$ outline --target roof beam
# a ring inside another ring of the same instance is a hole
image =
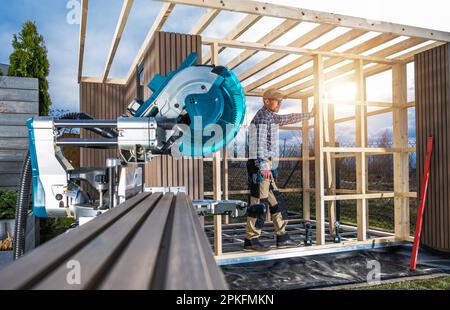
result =
[[[372,55],[379,55],[386,56],[393,55],[406,49],[405,47],[412,47],[419,44],[425,40],[411,38],[399,43],[393,45],[375,53]],[[307,92],[304,90],[314,85],[313,84],[310,79],[309,81],[285,90],[284,93],[287,94],[295,94],[299,92],[304,95],[307,94],[312,96],[313,91]],[[327,80],[332,79],[351,72],[354,68],[353,64],[349,64],[329,72],[325,74]],[[364,70],[364,75],[366,78],[370,76],[378,74],[385,71],[390,70],[392,66],[384,64],[380,64],[371,67]],[[333,83],[339,82],[340,83],[353,80],[354,76],[352,74],[350,75],[342,76],[342,77],[332,82]],[[399,57],[393,59],[399,62],[404,61],[410,57],[412,52],[406,54]],[[397,49],[393,48],[397,45]]]
[[[410,38],[381,50],[371,55],[373,56],[380,57],[386,57],[397,53],[422,43],[425,41],[421,39]],[[344,74],[351,72],[354,68],[353,64],[348,64],[325,74],[326,79],[332,79]],[[285,90],[286,94],[294,93],[298,91],[302,91],[306,88],[310,87],[315,83],[311,83],[311,80],[301,84],[290,88]],[[369,68],[365,71],[373,71],[371,74],[365,74],[371,76],[379,73],[383,71],[374,71],[375,67],[379,66],[375,66],[371,68]],[[401,61],[400,59],[396,61]]]
[[[381,50],[377,52],[370,55],[370,57],[386,57],[397,53],[401,51],[414,46],[420,44],[424,42],[424,40],[415,38],[410,38]],[[325,74],[325,78],[328,80],[350,72],[354,69],[354,65],[351,63],[344,66],[338,68]],[[285,94],[290,94],[298,92],[296,91],[301,91],[314,85],[313,81],[309,80],[308,81],[284,90]],[[330,67],[330,64],[326,63],[329,61],[325,61],[324,68]],[[401,59],[394,59],[392,61],[401,62]],[[364,71],[373,70],[372,68],[368,68]]]
[[[344,51],[344,53],[359,54],[367,51],[373,48],[382,44],[390,41],[396,38],[396,36],[391,34],[381,34],[373,38],[358,45]],[[308,68],[277,83],[270,87],[281,88],[290,84],[308,77],[313,74],[313,68]],[[325,61],[324,66],[325,69],[340,63],[344,60],[337,58],[332,58]]]
[[[404,54],[398,57],[408,63],[414,61],[414,57],[415,55],[429,50],[443,45],[447,43],[441,42],[435,42],[414,50]]]
[[[447,43],[441,42],[435,42],[425,46],[406,53],[395,58],[397,60],[408,63],[412,61],[414,61],[414,55],[442,45]],[[393,67],[389,65],[384,65],[380,64],[382,65],[376,65],[366,69],[365,74],[366,78],[386,71],[391,69]],[[395,54],[399,52],[396,52],[392,54]],[[346,80],[343,81],[345,81],[348,79],[345,76]]]
[[[263,17],[259,15],[247,15],[241,20],[237,26],[228,33],[225,37],[225,39],[229,40],[233,40],[239,37],[240,36],[250,28],[258,21]],[[208,63],[211,59],[211,55],[209,51],[205,54],[205,55],[202,60],[203,65],[204,64]],[[220,47],[218,51],[218,53],[222,52],[225,48],[226,47]]]
[[[417,49],[415,49],[411,51],[401,55],[395,58],[395,59],[408,63],[414,61],[414,55],[437,47],[447,43],[441,42],[434,42],[432,43]],[[388,65],[376,65],[366,69],[365,73],[366,77],[369,77],[383,72],[391,69],[392,67]],[[396,52],[392,54],[395,54],[399,52]]]
[[[404,49],[421,43],[424,40],[413,38],[411,38],[404,41],[409,41],[409,45],[402,42],[393,45],[378,52],[371,55],[372,56],[381,57],[385,57],[393,54],[399,51]],[[379,45],[380,42],[385,41],[387,42],[393,39],[393,35],[379,35],[385,37],[381,40],[377,37],[372,39],[357,46],[346,51],[351,53],[355,51],[359,54],[369,50]],[[313,74],[312,68],[309,68],[293,75],[288,78],[273,85],[270,87],[278,88],[282,88],[297,81],[307,78]],[[334,58],[326,61],[324,67],[327,68],[342,62],[342,59],[338,59]],[[334,73],[339,72],[343,70],[349,71],[353,70],[353,67],[348,65],[339,68],[333,71]],[[312,85],[309,81],[298,85],[291,88],[296,89],[304,85],[309,85],[308,88]],[[337,75],[331,75],[334,77]],[[345,71],[342,73],[346,73]]]
[[[275,79],[290,71],[295,69],[307,63],[313,59],[307,56],[303,56],[279,68],[255,81],[251,83],[245,87],[245,91],[250,91]],[[343,45],[367,33],[367,31],[355,29],[353,29],[326,43],[318,48],[320,50],[327,51],[331,51],[338,47]]]
[[[104,81],[102,77],[98,77],[84,76],[83,78],[82,76],[80,82],[83,83],[98,83],[107,84],[124,85],[126,84],[126,80],[125,79],[109,78],[108,78]]]
[[[313,41],[332,30],[336,27],[327,25],[320,25],[310,31],[299,38],[288,44],[288,46],[293,47],[301,47]],[[274,63],[289,55],[288,52],[284,54],[275,54],[268,57],[261,61],[257,64],[251,68],[240,74],[238,77],[241,82],[245,80],[263,70]]]
[[[81,15],[80,24],[79,45],[78,70],[78,83],[80,83],[82,75],[83,67],[84,53],[86,34],[87,23],[88,5],[89,0],[81,0]]]
[[[286,46],[271,45],[251,42],[245,42],[233,40],[224,40],[209,38],[203,38],[202,42],[208,45],[213,44],[217,44],[223,46],[234,48],[247,49],[261,51],[265,51],[277,53],[295,54],[302,55],[307,55],[311,56],[320,55],[324,57],[335,57],[347,59],[358,60],[363,60],[369,62],[374,62],[386,64],[392,64],[397,62],[394,60],[373,56],[366,56],[354,54],[332,52],[328,51],[322,51],[310,49]]]
[[[266,44],[270,43],[274,41],[299,24],[300,22],[292,20],[285,20],[285,21],[270,31],[265,35],[257,41],[257,43]],[[245,50],[238,55],[227,64],[226,66],[231,69],[234,69],[259,51],[255,50]]]
[[[165,2],[211,8],[251,14],[289,19],[294,19],[299,21],[319,23],[377,32],[394,34],[400,36],[408,36],[431,40],[450,42],[450,33],[422,28],[380,21],[376,21],[362,18],[317,11],[294,7],[254,1],[244,0],[234,1],[236,0],[157,0]]]
[[[160,31],[163,26],[167,20],[174,8],[175,4],[171,3],[163,3],[163,5],[148,33],[144,41],[139,50],[139,51],[130,68],[126,78],[127,82],[129,81],[132,75],[135,68],[142,60],[144,56],[144,53],[153,36],[155,32]]]
[[[206,11],[194,26],[191,31],[190,33],[194,35],[200,35],[209,25],[220,12],[220,10],[216,9],[207,9]]]
[[[117,24],[112,43],[107,60],[104,71],[103,76],[103,83],[107,80],[112,63],[118,47],[130,13],[134,0],[124,0],[122,8],[119,19]]]

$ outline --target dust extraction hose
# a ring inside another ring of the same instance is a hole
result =
[[[25,159],[23,166],[21,179],[20,181],[19,190],[17,195],[16,210],[15,231],[14,235],[13,258],[15,260],[23,256],[25,250],[25,246],[26,228],[31,186],[32,172],[31,161],[29,152],[28,152]]]

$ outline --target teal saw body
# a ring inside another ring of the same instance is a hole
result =
[[[153,77],[148,86],[153,92],[149,99],[142,103],[135,111],[131,111],[135,117],[153,117],[159,122],[166,120],[177,119],[179,123],[184,123],[189,129],[184,129],[179,149],[183,156],[201,156],[208,155],[224,148],[234,139],[244,119],[246,105],[244,91],[236,75],[226,67],[220,66],[194,65],[197,61],[197,53],[191,53],[177,70],[170,72],[166,77],[159,75]]]

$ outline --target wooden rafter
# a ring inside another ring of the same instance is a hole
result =
[[[229,32],[225,37],[226,40],[233,40],[239,37],[240,36],[250,28],[258,21],[263,17],[259,15],[247,15],[240,21],[238,25]],[[208,63],[211,59],[211,55],[210,52],[206,52],[204,58],[203,56],[202,63],[204,64]],[[219,47],[218,53],[222,52],[225,48],[226,47]]]
[[[396,37],[392,35],[382,34],[356,46],[345,51],[345,53],[354,53],[358,54],[369,50],[379,45],[392,40]],[[305,79],[313,74],[312,68],[308,68],[292,76],[285,80],[276,84],[284,86],[299,80]],[[301,89],[304,89],[312,86],[311,80],[304,83],[290,88],[286,90],[286,94],[294,93]],[[326,69],[338,64],[343,61],[343,59],[333,58],[325,61],[324,68]],[[353,65],[348,65],[344,71],[340,67],[333,72],[341,72],[337,70],[340,70],[345,72],[353,70]],[[328,73],[326,78],[334,77],[334,74]]]
[[[271,87],[279,89],[289,85],[290,84],[308,77],[312,75],[312,68],[309,68],[305,70],[291,76],[272,85]],[[328,61],[329,63],[333,62],[336,62],[338,63],[343,60],[335,58]],[[326,61],[325,64],[325,68],[326,66],[327,68],[328,64]],[[307,62],[306,58],[305,63]],[[286,92],[289,93],[291,92]]]
[[[255,14],[280,18],[292,19],[306,22],[310,22],[351,28],[384,33],[389,33],[401,36],[407,36],[439,41],[450,42],[450,33],[446,32],[427,29],[423,28],[367,19],[338,14],[317,11],[294,7],[254,1],[242,0],[158,0],[164,2],[219,9],[250,14]]]
[[[167,20],[174,8],[175,4],[171,3],[164,3],[161,9],[149,31],[144,41],[139,50],[139,51],[132,64],[127,75],[126,80],[129,81],[137,65],[142,61],[144,54],[146,48],[150,42],[155,32],[160,31],[163,26]]]
[[[336,27],[328,25],[320,25],[315,28],[287,45],[293,47],[301,47],[311,42],[332,30]],[[240,74],[238,77],[241,82],[247,79],[268,67],[269,66],[289,55],[290,54],[274,54],[262,60],[257,64],[251,68]]]
[[[284,74],[301,66],[312,60],[311,57],[304,56],[297,59],[262,77],[256,81],[250,84],[245,87],[245,91],[250,91],[266,83],[283,75]],[[331,51],[336,48],[345,44],[367,33],[366,31],[355,29],[357,30],[351,30],[332,40],[326,43],[318,48],[320,50],[327,51]],[[280,88],[286,85],[272,87]]]
[[[423,43],[427,41],[426,40],[415,38],[410,38],[405,40],[388,47],[385,48],[371,55],[376,55],[380,57],[387,57],[389,56],[410,48]]]
[[[393,64],[397,61],[377,56],[367,56],[355,54],[341,53],[336,52],[322,51],[310,49],[285,46],[271,45],[251,42],[247,42],[232,40],[222,40],[210,38],[203,38],[202,42],[207,45],[215,43],[219,45],[224,46],[235,48],[243,48],[251,50],[264,51],[279,53],[293,54],[302,55],[306,55],[311,56],[320,55],[323,57],[331,57],[355,60],[362,60],[370,63],[373,62],[385,64]]]
[[[126,80],[124,79],[111,78],[107,78],[106,81],[103,81],[103,78],[97,77],[82,76],[80,80],[81,82],[90,83],[96,83],[115,84],[124,85],[126,84]]]
[[[84,53],[86,34],[87,23],[88,5],[89,0],[82,0],[81,5],[81,14],[80,25],[79,46],[78,67],[78,83],[80,83],[82,75],[83,67]]]
[[[406,63],[412,62],[413,60],[414,55],[442,45],[447,43],[438,42],[434,42],[426,46],[413,50],[395,58],[395,59],[400,61]],[[392,67],[393,66],[385,65],[376,65],[369,68],[364,71],[365,77],[369,77],[386,71],[391,69]],[[340,80],[341,83],[344,80]],[[347,76],[345,79],[348,80]]]
[[[262,44],[267,44],[271,43],[299,24],[299,21],[289,20],[285,20],[285,21],[273,29],[256,42]],[[235,68],[245,61],[258,52],[258,50],[245,50],[238,55],[229,62],[226,66],[231,69]]]
[[[113,60],[120,42],[126,24],[133,4],[133,0],[124,0],[122,8],[119,19],[117,24],[112,43],[108,56],[103,75],[102,81],[104,82],[107,80]]]
[[[409,38],[372,54],[371,56],[386,57],[393,55],[423,43],[426,40],[414,38]],[[395,36],[387,34],[383,34],[348,50],[345,52],[361,53],[371,49],[379,45],[389,41],[395,38]],[[305,82],[285,90],[285,94],[289,96],[289,98],[301,98],[305,96],[312,96],[312,91],[305,92],[305,89],[310,88],[313,84],[313,80],[309,80]],[[294,75],[271,86],[277,88],[281,88],[294,82],[312,76],[312,67],[305,70]],[[418,53],[446,43],[436,42],[424,47],[409,52],[393,59],[399,62],[412,61],[412,56]],[[341,75],[344,75],[352,71],[354,67],[351,63],[329,72],[327,72],[325,76],[327,80],[335,78]],[[383,64],[379,64],[364,70],[365,77],[368,77],[389,70],[392,65]],[[343,61],[343,59],[333,58],[326,61],[324,67],[328,68]],[[255,90],[249,91],[246,89],[249,93],[262,94],[265,90]],[[338,82],[344,82],[353,79],[353,76],[347,76],[344,78]]]
[[[434,42],[422,47],[406,53],[398,57],[398,59],[402,59],[404,61],[408,63],[414,61],[414,55],[421,53],[440,46],[445,44],[447,43],[441,42]]]
[[[395,44],[372,54],[370,56],[383,58],[397,53],[405,49],[412,47],[421,43],[424,43],[422,39],[411,38],[404,41]],[[326,73],[325,75],[327,80],[346,74],[352,71],[354,67],[351,63],[343,66]],[[302,91],[307,88],[313,86],[313,81],[310,80],[285,90],[286,95],[292,94],[298,91]],[[329,67],[336,64],[334,60],[330,60],[325,62],[325,68]],[[374,68],[369,68],[365,70],[365,74],[371,70]],[[401,59],[392,59],[398,61],[396,62],[401,62]],[[306,78],[308,76],[311,74],[307,74]],[[371,75],[376,74],[375,72]]]
[[[404,57],[395,57],[393,62],[398,60],[410,62],[415,54],[443,44],[448,41],[450,33],[430,30],[381,22],[375,22],[367,28],[364,19],[300,9],[292,7],[249,1],[223,0],[158,0],[165,2],[130,68],[126,77],[128,82],[135,68],[142,59],[144,50],[155,32],[160,30],[168,18],[176,3],[181,3],[206,8],[206,12],[193,28],[191,33],[201,33],[223,9],[247,14],[234,29],[228,33],[224,40],[230,42],[236,39],[256,23],[262,16],[270,16],[288,19],[299,22],[304,21],[313,22],[320,25],[307,34],[293,42],[285,49],[280,50],[263,60],[253,67],[240,74],[239,79],[243,81],[290,54],[296,54],[288,50],[291,46],[300,48],[329,31],[338,26],[353,28],[348,35],[355,35],[359,32],[376,31],[385,32],[378,37],[389,36],[395,39],[399,34],[413,37],[390,48],[396,48],[397,53],[407,49],[407,47],[400,49],[401,45],[416,41],[424,42],[428,40],[440,40],[444,42],[436,42],[411,52],[405,53]],[[118,79],[107,79],[128,15],[133,0],[125,0],[119,20],[101,81],[120,80]],[[248,85],[245,92],[254,95],[260,94],[259,86],[290,71],[294,67],[306,63],[306,59],[312,58],[308,55],[275,70],[263,78]],[[87,22],[88,0],[82,0],[79,53],[78,82],[82,80],[82,73]],[[241,56],[234,59],[230,64],[234,67],[254,54],[259,50],[272,50],[268,47],[247,48]],[[308,50],[306,54],[316,55],[318,53],[325,57],[339,57],[336,55],[328,55],[324,52],[330,52],[332,45],[336,45],[339,40],[343,39],[343,35],[320,47],[315,54]],[[375,66],[364,73],[375,74],[388,70],[392,64],[386,63]],[[282,81],[276,84],[277,87],[285,87],[286,83],[299,77],[303,77],[307,72],[300,72],[295,76],[291,76],[290,80]],[[357,54],[357,51],[346,51],[341,55],[346,59],[356,59],[345,54]],[[202,60],[203,64],[211,61],[208,51]],[[219,45],[219,54],[227,46]],[[308,91],[304,93],[300,93],[300,97],[311,93]],[[332,59],[338,63],[343,60]],[[291,95],[291,97],[299,97],[299,95]],[[357,21],[357,26],[351,23]],[[98,80],[89,77],[90,80]],[[242,44],[237,44],[243,48]]]
[[[216,9],[207,9],[206,11],[194,26],[191,31],[190,33],[194,35],[200,35],[209,25],[220,12],[220,10]]]

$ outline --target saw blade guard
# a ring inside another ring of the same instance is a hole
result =
[[[142,104],[136,112],[134,117],[154,117],[158,120],[168,119],[180,116],[186,126],[181,130],[182,136],[178,143],[179,147],[179,153],[184,156],[206,156],[225,148],[236,136],[244,120],[246,104],[244,91],[236,75],[226,67],[218,66],[195,65],[198,57],[196,53],[191,53],[177,70],[170,72],[166,77],[159,75],[154,76],[148,86],[153,92],[150,98]]]

